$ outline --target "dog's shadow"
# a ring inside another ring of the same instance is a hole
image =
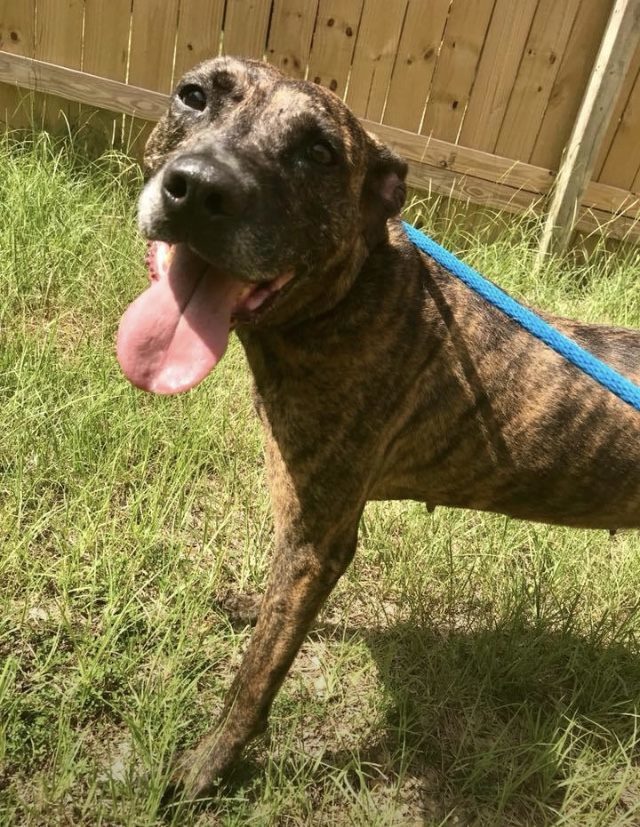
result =
[[[531,621],[524,609],[495,629],[442,632],[424,623],[400,622],[379,631],[321,624],[311,634],[317,638],[361,637],[372,654],[387,701],[385,718],[375,737],[359,745],[355,762],[353,749],[325,749],[317,778],[331,767],[350,774],[349,784],[392,787],[400,802],[407,802],[412,817],[436,824],[455,814],[466,824],[547,823],[551,812],[562,809],[565,796],[589,795],[588,776],[601,778],[600,805],[607,806],[612,796],[618,796],[618,807],[640,813],[640,787],[619,788],[625,764],[635,763],[640,738],[637,734],[637,707],[640,702],[640,658],[630,646],[612,640],[602,627],[588,637],[543,621]],[[249,757],[242,761],[230,780],[232,788],[254,782],[264,773],[262,761]],[[585,773],[585,789],[580,789],[579,773]]]
[[[360,758],[376,769],[370,776],[398,780],[400,800],[406,794],[420,817],[437,822],[453,812],[462,814],[463,822],[496,824],[524,817],[527,824],[535,811],[546,824],[545,814],[561,807],[575,773],[587,771],[611,784],[609,791],[601,790],[603,804],[615,791],[626,763],[635,759],[639,743],[637,708],[640,698],[640,657],[624,644],[606,641],[602,628],[589,639],[540,621],[527,621],[524,611],[495,630],[437,632],[429,626],[403,622],[381,631],[359,630],[372,654],[388,699],[388,713],[379,737],[362,747]],[[640,809],[640,789],[631,786],[620,793],[618,807]],[[325,764],[340,767],[353,763],[353,751],[325,753]],[[570,794],[580,796],[579,779]]]

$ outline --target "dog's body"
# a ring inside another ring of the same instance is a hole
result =
[[[578,371],[412,248],[399,227],[393,226],[389,242],[371,253],[346,297],[331,313],[289,331],[239,331],[255,378],[261,416],[273,452],[280,453],[287,468],[298,475],[296,491],[312,488],[315,498],[336,497],[340,504],[351,501],[354,515],[371,499],[415,499],[428,503],[504,513],[514,517],[575,526],[612,529],[640,525],[640,415]],[[571,337],[630,377],[640,378],[640,332],[552,320]],[[324,501],[319,507],[335,520],[335,506]]]
[[[140,225],[146,236],[197,250],[207,278],[232,279],[221,300],[242,341],[254,377],[257,408],[265,431],[268,479],[275,520],[275,551],[271,574],[254,634],[227,699],[219,726],[180,765],[176,775],[190,797],[202,794],[227,770],[248,740],[264,728],[272,701],[312,621],[354,554],[360,516],[367,500],[409,498],[428,503],[493,511],[521,518],[575,526],[612,529],[640,526],[640,415],[488,305],[410,244],[394,217],[403,205],[405,164],[363,130],[336,96],[311,84],[289,81],[270,66],[220,59],[199,67],[182,82],[170,111],[150,139],[147,160],[151,178],[141,199]],[[560,329],[634,380],[640,380],[640,332],[554,320]],[[169,381],[147,356],[148,350],[147,305],[121,331],[121,362],[134,382],[153,389],[172,390],[179,359]],[[192,252],[173,252],[185,260],[168,271],[173,281],[191,266]],[[174,331],[163,346],[171,354]]]

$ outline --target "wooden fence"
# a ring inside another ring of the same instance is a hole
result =
[[[332,89],[346,101],[371,130],[398,149],[410,162],[410,181],[415,186],[488,206],[514,211],[527,210],[549,192],[569,140],[611,15],[614,0],[0,0],[0,99],[0,116],[16,128],[35,116],[54,129],[62,111],[69,121],[86,120],[94,107],[104,110],[90,118],[102,131],[122,126],[124,112],[128,130],[160,115],[175,79],[199,60],[220,53],[265,58],[296,78],[306,77]],[[617,83],[598,145],[591,147],[591,182],[580,195],[582,206],[577,226],[587,230],[603,225],[613,237],[640,237],[640,48],[636,40]],[[19,107],[25,89],[36,91]]]

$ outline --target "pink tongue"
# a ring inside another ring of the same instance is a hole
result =
[[[175,394],[190,389],[204,379],[221,359],[227,347],[232,311],[242,285],[219,273],[213,273],[205,262],[183,244],[172,246],[157,242],[153,249],[155,272],[150,286],[130,305],[121,319],[117,339],[117,356],[125,376],[139,388],[161,394]]]

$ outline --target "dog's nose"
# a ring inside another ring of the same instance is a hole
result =
[[[188,220],[209,219],[237,216],[243,212],[246,203],[245,190],[240,174],[222,161],[213,162],[199,155],[190,155],[177,158],[166,167],[162,181],[162,196],[165,209],[169,215]]]

